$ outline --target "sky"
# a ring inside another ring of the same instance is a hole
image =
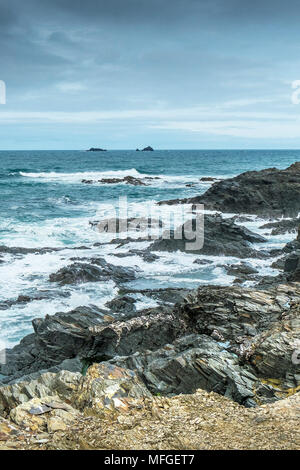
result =
[[[170,0],[0,0],[0,104],[1,98],[1,83],[6,85],[6,103],[0,105],[0,149],[30,150],[39,149],[84,149],[97,146],[112,149],[133,149],[151,145],[158,149],[300,148],[300,34],[299,29],[300,1],[293,0]]]

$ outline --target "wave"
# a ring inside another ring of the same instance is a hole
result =
[[[49,172],[26,172],[20,171],[19,174],[23,177],[40,179],[53,180],[57,180],[65,182],[68,181],[79,181],[79,182],[83,179],[91,179],[95,180],[103,178],[122,178],[127,176],[140,177],[146,177],[150,175],[140,173],[134,168],[126,170],[120,170],[101,172],[96,171],[94,172],[77,172],[71,173]]]
[[[28,172],[20,171],[19,174],[21,177],[35,179],[46,182],[54,182],[80,184],[84,180],[89,180],[100,183],[99,180],[104,179],[118,178],[122,179],[129,176],[141,179],[147,179],[147,185],[155,186],[168,185],[168,187],[182,187],[188,184],[197,187],[205,189],[212,184],[212,181],[201,180],[202,176],[208,177],[208,175],[199,174],[173,175],[157,174],[143,173],[132,167],[131,169],[99,172],[100,171],[78,172],[71,173],[49,172]],[[211,177],[215,179],[223,179],[225,176],[218,175]],[[122,182],[116,184],[122,184]]]

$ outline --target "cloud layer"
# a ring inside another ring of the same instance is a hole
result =
[[[99,0],[27,0],[22,3],[18,0],[0,0],[0,47],[1,53],[0,80],[5,80],[7,87],[7,105],[0,105],[0,136],[2,148],[83,148],[94,145],[116,148],[135,148],[141,145],[151,144],[163,148],[187,148],[300,147],[299,107],[291,102],[291,82],[300,78],[300,60],[298,47],[300,5],[298,1],[267,0],[247,2],[232,0]]]

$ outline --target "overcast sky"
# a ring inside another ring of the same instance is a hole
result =
[[[0,149],[83,149],[94,146],[116,149],[125,149],[151,145],[157,148],[300,148],[300,106],[292,103],[292,82],[300,79],[300,1],[294,0],[93,0],[0,0],[0,80],[5,81],[7,89],[7,103],[0,106]]]

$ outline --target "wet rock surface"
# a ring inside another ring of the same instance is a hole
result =
[[[176,204],[181,203],[204,204],[206,209],[220,211],[224,213],[255,214],[264,217],[297,217],[300,210],[300,162],[296,162],[284,170],[280,170],[273,168],[257,171],[250,171],[242,174],[234,178],[227,179],[212,185],[205,194],[191,198],[182,200],[164,201],[159,204]]]
[[[271,229],[271,235],[281,235],[287,233],[297,233],[300,225],[300,221],[299,217],[294,219],[284,219],[279,221],[271,222],[264,224],[259,228],[264,229]]]
[[[116,282],[127,282],[136,278],[136,274],[134,270],[130,268],[126,268],[109,264],[104,259],[98,258],[91,258],[88,263],[76,262],[61,269],[56,273],[51,274],[49,278],[49,282],[56,282],[61,285],[81,283],[90,282],[94,282],[112,280]]]
[[[123,183],[135,186],[147,186],[147,182],[148,183],[152,180],[161,179],[158,177],[152,177],[138,178],[131,176],[126,176],[123,178],[103,178],[99,180],[90,180],[84,179],[83,178],[82,183],[89,184],[93,184],[97,183],[104,184],[118,184]]]
[[[160,239],[154,242],[148,249],[148,251],[178,251],[189,252],[195,254],[235,256],[239,258],[246,258],[251,257],[256,258],[262,258],[268,256],[262,251],[258,251],[251,246],[251,243],[264,243],[267,239],[247,229],[236,224],[231,219],[227,220],[218,215],[213,216],[205,215],[203,228],[189,222],[180,227],[174,232],[167,233]]]
[[[54,367],[60,368],[63,361],[69,360],[74,372],[74,360],[84,364],[110,362],[115,365],[135,372],[151,392],[164,394],[189,393],[199,388],[217,392],[247,406],[271,402],[288,395],[300,385],[300,378],[297,371],[298,365],[293,363],[292,358],[294,345],[300,337],[299,324],[299,307],[300,283],[271,285],[268,289],[204,286],[194,291],[166,293],[160,292],[155,293],[166,305],[137,312],[131,297],[120,296],[108,305],[108,311],[96,307],[80,308],[68,313],[61,313],[33,321],[35,333],[26,337],[17,347],[7,351],[7,364],[0,367],[0,373],[7,376],[6,380],[11,384],[27,375],[49,370]],[[167,306],[167,299],[176,294],[179,303]],[[280,391],[277,387],[280,380]],[[272,378],[278,380],[274,384]]]

